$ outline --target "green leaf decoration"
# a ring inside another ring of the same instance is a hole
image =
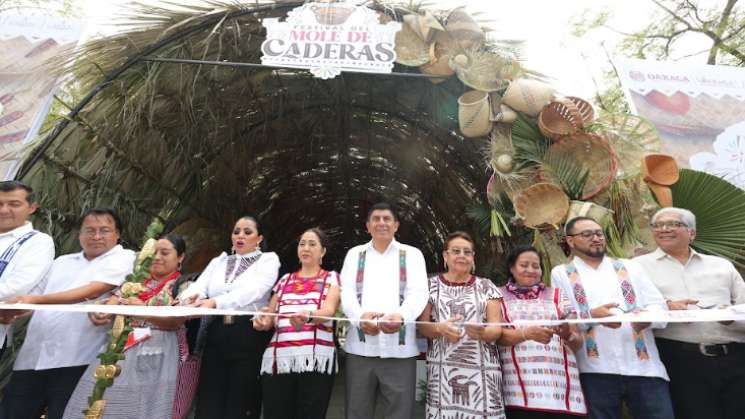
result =
[[[514,157],[516,162],[516,170],[540,165],[547,151],[550,144],[549,140],[541,133],[535,120],[522,113],[518,112],[517,119],[513,122],[511,135],[513,148],[515,153]]]
[[[694,249],[703,253],[720,256],[728,259],[740,268],[745,268],[745,191],[718,177],[703,172],[686,169],[680,169],[680,180],[672,188],[673,202],[676,207],[688,209],[695,214],[697,221],[696,238],[692,245]]]
[[[590,175],[590,171],[572,159],[568,159],[561,155],[554,154],[549,152],[546,155],[541,167],[547,179],[551,180],[558,184],[568,196],[570,200],[581,200],[585,194],[584,191]]]

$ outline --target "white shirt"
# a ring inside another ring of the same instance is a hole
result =
[[[620,328],[614,329],[600,325],[594,326],[596,340],[600,357],[594,358],[588,357],[584,346],[576,352],[580,373],[598,373],[631,376],[658,377],[669,380],[664,366],[660,360],[651,329],[665,327],[666,323],[655,323],[642,331],[644,340],[649,356],[649,360],[639,360],[634,346],[633,331],[630,323],[623,323]],[[617,303],[621,309],[626,309],[621,287],[610,257],[605,257],[596,270],[576,256],[573,260],[578,272],[587,297],[588,304],[591,309],[609,303]],[[637,300],[637,308],[649,311],[666,311],[666,304],[662,296],[641,267],[635,261],[621,259],[629,274],[629,281],[633,287]],[[577,311],[580,311],[564,265],[559,265],[552,270],[551,277],[552,285],[559,287],[569,296]]]
[[[34,313],[28,326],[26,337],[14,364],[14,370],[38,370],[87,365],[94,361],[107,341],[110,327],[97,327],[90,322],[87,313],[71,313],[51,311],[39,311]],[[86,259],[82,252],[60,256],[54,262],[47,278],[44,294],[60,292],[87,285],[92,282],[99,282],[119,286],[132,271],[136,253],[117,244],[107,252],[91,260]]]
[[[224,252],[209,263],[196,282],[191,285],[179,296],[179,300],[184,301],[195,295],[201,299],[210,298],[216,300],[216,309],[226,309],[256,311],[268,304],[271,291],[277,281],[280,264],[278,256],[272,252],[261,253],[261,257],[236,277],[240,266],[240,259],[246,259],[259,255],[259,250],[243,255],[235,255],[237,260],[231,271],[226,274],[228,255]]]
[[[38,232],[21,245],[0,278],[0,301],[25,294],[38,294],[41,290],[39,286],[52,264],[54,258],[55,250],[53,239],[47,234]],[[27,222],[14,230],[0,234],[0,254],[4,253],[8,247],[25,234],[33,230],[31,222]],[[0,348],[2,348],[11,328],[7,325],[0,325]]]
[[[346,255],[341,273],[342,289],[341,295],[342,307],[348,319],[358,319],[366,312],[378,312],[388,314],[400,314],[405,321],[412,321],[417,319],[426,306],[429,294],[426,267],[422,253],[418,249],[393,240],[383,253],[378,252],[373,246],[372,242],[352,248]],[[345,351],[360,356],[390,358],[409,358],[419,355],[416,340],[416,328],[411,324],[406,326],[405,345],[399,345],[398,333],[386,334],[382,332],[376,336],[366,335],[364,343],[359,340],[357,329],[358,322],[352,320],[347,336]],[[362,297],[361,305],[358,299],[356,282],[359,253],[366,250]],[[403,303],[400,304],[399,250],[406,251],[406,284]]]
[[[687,299],[698,300],[701,305],[729,305],[745,303],[745,283],[733,264],[724,258],[699,253],[692,249],[689,259],[685,265],[658,248],[653,252],[634,259],[644,268],[665,299],[673,301]],[[655,331],[655,336],[685,342],[710,344],[736,342],[745,342],[745,323],[740,321],[726,326],[716,322],[704,322],[706,323],[671,324],[665,329]],[[698,309],[695,305],[688,309]]]

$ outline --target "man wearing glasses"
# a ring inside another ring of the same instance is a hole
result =
[[[622,402],[626,402],[634,418],[657,419],[674,419],[668,385],[668,377],[664,366],[660,360],[651,329],[665,327],[665,323],[602,323],[584,327],[584,346],[576,353],[582,386],[588,405],[589,417],[593,419],[620,419],[622,415]],[[551,275],[552,284],[563,289],[571,298],[580,318],[602,318],[625,312],[645,311],[665,311],[665,300],[638,263],[624,259],[615,259],[606,255],[606,242],[602,227],[592,218],[578,217],[566,222],[566,240],[574,255],[566,264],[555,267]]]
[[[367,419],[375,417],[374,411],[377,397],[383,397],[384,419],[411,419],[414,413],[416,381],[416,357],[419,353],[416,341],[416,329],[413,324],[402,323],[416,320],[422,312],[429,297],[425,260],[418,249],[398,242],[394,237],[399,225],[398,215],[388,203],[380,203],[372,206],[368,213],[366,227],[372,238],[371,242],[349,249],[340,274],[342,283],[342,308],[348,318],[363,321],[353,321],[346,338],[346,419]]]
[[[28,326],[26,337],[16,359],[10,381],[6,388],[3,402],[7,419],[37,419],[47,407],[46,419],[62,418],[65,407],[81,376],[89,364],[93,362],[106,340],[107,329],[93,325],[86,314],[52,311],[40,311],[33,314]],[[118,244],[121,224],[115,211],[107,208],[89,210],[82,218],[79,235],[82,252],[60,256],[55,259],[47,277],[43,295],[30,295],[17,298],[19,302],[39,304],[73,304],[108,296],[111,290],[120,285],[132,270],[135,256],[131,250],[125,250]]]
[[[671,378],[671,393],[677,419],[698,418],[727,419],[742,418],[745,411],[745,397],[740,393],[745,386],[745,325],[740,322],[671,324],[665,330],[656,330],[657,344],[663,361]],[[689,246],[696,237],[696,220],[694,214],[684,209],[670,207],[661,209],[653,216],[651,225],[655,241],[658,247],[654,252],[635,258],[645,269],[664,297],[670,310],[697,310],[745,303],[745,284],[741,276],[730,261],[720,257],[698,253]]]

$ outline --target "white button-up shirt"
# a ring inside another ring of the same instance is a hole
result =
[[[598,373],[631,376],[658,377],[669,380],[666,370],[660,360],[651,329],[664,328],[667,323],[655,323],[642,331],[649,356],[649,360],[639,360],[635,348],[632,328],[630,323],[623,323],[620,328],[614,329],[600,325],[594,326],[596,343],[598,347],[599,357],[595,358],[588,357],[584,346],[576,352],[580,373]],[[586,294],[588,304],[591,309],[609,303],[617,303],[624,311],[626,306],[618,277],[614,268],[612,260],[606,256],[596,270],[576,256],[573,260]],[[637,308],[649,311],[666,311],[666,304],[661,294],[647,276],[641,266],[634,261],[623,259],[622,261],[628,272],[630,282],[635,292]],[[551,275],[552,285],[559,287],[569,296],[578,313],[580,311],[564,264],[553,268]]]
[[[25,294],[38,294],[41,289],[40,285],[50,268],[54,259],[55,249],[53,239],[47,234],[38,232],[22,245],[11,260],[0,278],[0,301]],[[33,225],[27,221],[24,225],[5,233],[0,234],[0,254],[6,251],[14,242],[27,233],[33,231]],[[9,325],[0,325],[0,349],[4,345],[6,336],[9,335],[10,329]]]
[[[701,305],[729,305],[745,303],[745,283],[732,263],[721,257],[701,254],[691,249],[691,254],[685,266],[659,248],[652,253],[634,258],[647,272],[665,299],[673,301],[687,299],[698,300]],[[730,325],[724,325],[714,322],[704,322],[706,323],[670,324],[666,329],[654,331],[656,336],[683,342],[713,344],[718,343],[745,342],[745,322],[736,322]],[[699,309],[695,305],[688,309]]]
[[[352,248],[346,255],[341,274],[342,288],[341,297],[343,310],[349,319],[358,319],[366,312],[378,312],[388,314],[400,314],[406,322],[416,320],[422,312],[428,300],[428,281],[425,262],[422,254],[418,249],[393,240],[383,253],[378,252],[373,246],[372,242]],[[390,358],[407,358],[417,356],[419,352],[416,341],[416,327],[412,324],[406,325],[405,345],[399,345],[398,333],[386,334],[381,331],[377,336],[365,336],[365,343],[359,340],[356,321],[352,321],[352,326],[347,335],[345,351],[360,356]],[[356,282],[359,256],[362,251],[366,252],[361,304],[358,299]],[[403,303],[400,303],[400,270],[399,253],[400,249],[406,251],[406,284]]]
[[[243,255],[235,255],[237,260],[231,272],[226,272],[227,268],[228,255],[224,252],[210,262],[196,282],[189,286],[184,292],[179,295],[179,300],[184,301],[195,295],[201,299],[210,298],[216,300],[216,309],[226,309],[256,311],[261,308],[268,305],[270,294],[277,280],[280,266],[280,262],[276,253],[270,252],[262,253],[260,258],[236,277],[240,266],[240,259],[247,259],[255,256],[260,252],[256,251]]]
[[[38,370],[87,365],[94,361],[107,341],[109,327],[97,327],[90,322],[87,313],[74,313],[50,311],[39,311],[34,313],[28,326],[26,337],[14,365],[14,370]],[[119,286],[132,271],[136,253],[117,244],[107,252],[91,260],[86,259],[82,252],[60,256],[54,262],[47,278],[44,294],[60,292],[87,285],[92,282],[99,282]]]

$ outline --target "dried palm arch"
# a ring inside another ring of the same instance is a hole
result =
[[[164,218],[168,229],[185,234],[193,249],[192,261],[198,266],[217,251],[229,247],[226,236],[233,221],[242,214],[256,214],[262,221],[269,248],[278,252],[289,269],[295,260],[295,238],[307,227],[319,225],[329,230],[333,243],[325,262],[338,269],[346,248],[369,239],[364,229],[364,216],[370,204],[385,198],[399,206],[403,222],[399,236],[423,249],[431,270],[437,269],[442,239],[449,230],[469,228],[466,208],[486,200],[481,191],[488,178],[483,160],[485,141],[464,139],[457,130],[456,98],[466,89],[455,76],[437,86],[425,78],[345,73],[328,82],[314,78],[304,71],[180,64],[148,61],[148,57],[258,63],[264,32],[260,21],[266,17],[282,17],[302,1],[243,5],[212,3],[209,8],[182,7],[178,11],[144,7],[134,15],[143,25],[113,37],[92,41],[69,59],[79,80],[90,92],[25,160],[18,177],[39,191],[41,209],[36,221],[55,236],[60,253],[77,248],[75,221],[84,210],[97,205],[117,206],[125,221],[123,240],[134,245],[154,215]],[[369,6],[395,16],[406,11],[376,4]],[[397,65],[395,72],[413,71]]]

